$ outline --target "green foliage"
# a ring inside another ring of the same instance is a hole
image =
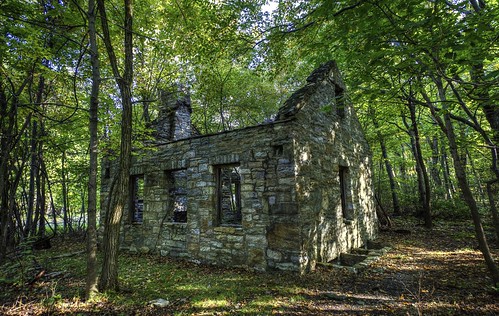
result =
[[[452,200],[448,200],[438,199],[433,201],[432,206],[433,213],[435,218],[438,219],[447,220],[451,219],[458,220],[467,220],[471,217],[469,209],[465,203],[459,198]]]
[[[196,80],[193,92],[193,122],[203,133],[207,133],[244,127],[258,124],[270,119],[277,111],[281,91],[267,78],[238,63],[222,61],[197,67]]]
[[[26,240],[20,243],[18,247],[14,253],[9,254],[9,260],[0,266],[0,284],[7,286],[22,287],[34,277],[39,271],[37,258],[32,248],[34,240],[30,239],[31,240]]]

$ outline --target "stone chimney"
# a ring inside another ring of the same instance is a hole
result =
[[[161,142],[168,141],[173,141],[190,137],[192,133],[191,116],[192,109],[191,106],[190,96],[184,87],[178,86],[177,91],[170,91],[160,90],[159,94],[160,104],[158,117],[153,124],[156,126],[156,139]]]

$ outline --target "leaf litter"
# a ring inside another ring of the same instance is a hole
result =
[[[42,278],[31,287],[23,283],[15,284],[0,275],[0,314],[11,315],[224,315],[242,314],[276,315],[383,315],[387,314],[404,315],[446,315],[450,314],[499,315],[499,291],[492,288],[484,262],[473,238],[469,238],[469,224],[458,222],[440,222],[429,232],[412,219],[402,218],[396,220],[397,227],[411,230],[410,234],[401,235],[394,231],[381,232],[377,240],[392,249],[361,271],[352,271],[321,265],[314,272],[300,276],[294,273],[274,271],[264,273],[202,264],[150,255],[122,254],[120,258],[121,291],[103,293],[92,302],[83,302],[85,279],[85,253],[49,260],[62,253],[73,253],[86,247],[80,239],[60,239],[52,249],[34,253],[52,278]],[[169,301],[161,307],[149,303],[155,300]],[[499,258],[499,249],[490,245],[495,258]]]

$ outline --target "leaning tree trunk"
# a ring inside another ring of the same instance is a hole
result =
[[[488,245],[482,225],[478,207],[468,183],[465,169],[460,159],[456,138],[449,112],[445,105],[446,98],[442,83],[437,76],[434,80],[438,88],[440,99],[444,105],[443,120],[437,115],[434,105],[424,91],[421,92],[427,103],[432,113],[432,115],[448,139],[450,152],[453,160],[456,178],[464,200],[470,210],[471,215],[474,225],[476,238],[492,279],[493,283],[495,286],[499,285],[499,270],[493,258]]]
[[[120,155],[116,183],[110,193],[111,206],[107,209],[105,221],[103,244],[104,258],[99,283],[100,290],[113,289],[119,288],[118,277],[118,266],[119,232],[127,197],[129,193],[129,173],[131,161],[131,148],[132,144],[131,140],[132,124],[132,93],[131,93],[133,74],[133,56],[132,29],[133,11],[132,0],[124,0],[125,11],[124,28],[124,36],[125,56],[123,77],[121,76],[118,67],[116,56],[111,42],[104,0],[97,0],[98,8],[101,15],[101,22],[104,42],[113,73],[116,79],[120,92],[122,107]]]
[[[499,270],[492,256],[488,245],[480,218],[479,209],[468,184],[468,182],[465,170],[461,163],[451,120],[449,115],[445,113],[444,117],[445,123],[445,127],[447,131],[447,136],[449,140],[450,149],[453,159],[456,176],[459,187],[462,191],[463,197],[470,210],[475,229],[475,234],[481,251],[483,255],[495,286],[499,285]]]

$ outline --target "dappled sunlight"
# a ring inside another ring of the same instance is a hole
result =
[[[101,294],[92,302],[83,302],[84,274],[85,269],[82,255],[52,260],[50,271],[67,271],[59,278],[36,283],[31,290],[22,286],[12,300],[3,302],[0,308],[0,314],[10,315],[75,314],[94,314],[123,315],[133,314],[150,315],[166,314],[215,315],[248,314],[252,315],[287,314],[319,315],[330,314],[393,314],[402,315],[422,313],[427,314],[469,314],[490,315],[499,310],[495,298],[486,291],[489,287],[484,263],[479,251],[474,249],[472,239],[461,240],[443,230],[428,231],[410,223],[405,224],[412,234],[402,235],[392,232],[381,233],[379,240],[392,248],[363,270],[351,271],[324,265],[312,273],[304,275],[280,272],[260,273],[217,266],[206,266],[185,261],[147,255],[121,254],[120,259],[121,290]],[[163,308],[154,307],[147,303],[160,298],[167,300],[169,305]],[[41,263],[61,252],[58,248],[42,253],[45,259],[39,258]]]
[[[230,302],[227,299],[221,298],[217,299],[204,299],[200,301],[196,301],[192,303],[192,306],[198,308],[218,308],[230,306]]]

